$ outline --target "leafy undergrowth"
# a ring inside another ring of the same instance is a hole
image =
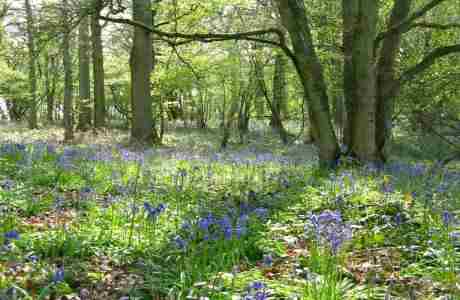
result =
[[[119,144],[110,144],[109,133],[100,135],[90,143],[91,135],[79,145],[65,146],[54,141],[48,132],[8,131],[12,141],[0,143],[0,299],[334,299],[460,299],[460,170],[441,167],[428,162],[408,163],[392,162],[382,169],[371,166],[354,167],[344,160],[338,170],[331,172],[319,171],[312,160],[313,152],[300,145],[284,148],[272,141],[235,147],[225,152],[219,152],[212,132],[201,134],[179,131],[166,137],[167,145],[153,150],[137,150],[123,146],[123,135],[114,138]],[[33,136],[47,137],[43,142]]]

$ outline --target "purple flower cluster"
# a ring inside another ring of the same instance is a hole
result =
[[[336,255],[344,243],[352,238],[352,229],[350,225],[345,223],[342,218],[340,212],[326,211],[319,214],[310,214],[309,221],[305,226],[305,230],[308,237],[312,238],[320,245],[328,247],[334,255]]]
[[[52,277],[52,282],[55,284],[57,284],[64,281],[64,275],[65,277],[64,268],[63,266],[58,266],[55,271]]]
[[[185,221],[181,227],[181,233],[174,237],[173,241],[177,248],[181,249],[185,249],[190,242],[199,242],[222,239],[226,240],[239,239],[248,234],[248,225],[251,214],[258,219],[262,221],[268,218],[268,210],[265,208],[251,208],[247,205],[243,205],[239,208],[241,213],[237,214],[235,209],[229,209],[229,213],[219,217],[210,212],[199,218]]]
[[[66,147],[63,152],[63,153],[58,156],[57,161],[57,166],[62,169],[64,170],[68,170],[74,168],[77,160],[81,159],[81,154],[79,150],[75,148],[70,147]]]
[[[263,282],[257,281],[254,282],[249,284],[244,295],[242,299],[245,300],[266,300],[269,298],[270,294],[267,289],[266,285]]]
[[[158,216],[166,210],[166,205],[162,203],[161,203],[156,207],[152,206],[150,203],[146,202],[144,202],[143,207],[144,205],[144,209],[147,215],[147,218],[151,220],[151,221],[155,221]]]
[[[19,240],[20,238],[20,237],[19,233],[15,230],[10,230],[12,231],[5,232],[4,235],[4,245],[6,246],[10,245],[11,241],[14,240]]]
[[[15,182],[12,180],[10,179],[0,180],[0,188],[4,190],[9,191],[13,189],[15,185]]]

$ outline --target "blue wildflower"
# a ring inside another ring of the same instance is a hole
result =
[[[266,254],[268,255],[264,255],[263,260],[263,265],[266,267],[271,267],[273,264],[273,259],[271,254]]]
[[[252,289],[257,290],[264,289],[266,287],[264,283],[259,281],[255,281],[255,282],[250,283],[248,287],[248,289]]]
[[[262,220],[266,220],[268,217],[268,209],[262,207],[260,208],[256,208],[254,211],[254,212],[258,218]]]
[[[20,236],[18,232],[16,230],[13,230],[6,232],[4,235],[5,240],[9,241],[12,240],[19,240]]]
[[[443,210],[442,217],[442,221],[444,226],[447,227],[450,225],[453,219],[453,217],[451,213],[449,211],[445,210],[444,212]]]
[[[64,281],[64,268],[65,267],[61,266],[59,267],[58,267],[53,275],[52,282],[56,284],[61,282]]]
[[[183,250],[181,249],[185,249],[187,245],[187,241],[183,239],[183,238],[178,235],[174,238],[174,241],[177,248]]]
[[[400,212],[398,212],[395,216],[395,222],[397,226],[400,226],[402,223],[402,216]]]

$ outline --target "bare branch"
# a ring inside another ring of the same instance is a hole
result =
[[[410,27],[410,29],[415,28],[425,28],[442,30],[446,30],[456,28],[460,28],[460,23],[456,23],[442,24],[426,22],[419,22],[412,24]]]

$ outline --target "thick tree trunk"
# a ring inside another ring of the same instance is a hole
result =
[[[70,52],[70,27],[68,23],[68,15],[67,11],[68,7],[68,0],[62,0],[63,9],[64,9],[63,19],[65,26],[64,25],[63,48],[63,55],[64,77],[64,141],[67,142],[73,140],[73,114],[72,91],[72,66]]]
[[[283,25],[288,31],[293,44],[296,61],[296,68],[304,88],[309,108],[311,112],[313,126],[317,128],[318,136],[316,143],[319,149],[320,164],[324,166],[330,166],[334,165],[339,153],[339,148],[331,120],[327,90],[322,67],[317,56],[314,45],[310,27],[310,23],[307,17],[303,1],[295,0],[277,0],[278,7]]]
[[[79,27],[79,47],[78,51],[79,57],[79,101],[78,105],[79,107],[78,124],[77,129],[84,131],[88,130],[91,126],[92,112],[91,113],[90,98],[90,52],[89,54],[90,48],[88,16],[83,16],[80,22]]]
[[[37,98],[36,100],[37,89],[36,66],[35,49],[34,28],[33,30],[34,23],[32,10],[30,0],[25,0],[26,15],[27,23],[27,35],[28,45],[29,67],[29,105],[29,109],[28,124],[30,129],[34,129],[38,127],[37,116]]]
[[[374,51],[374,42],[377,34],[378,0],[351,0],[349,1],[344,1],[344,22],[347,26],[344,26],[345,57],[344,77],[350,77],[344,80],[346,92],[345,96],[349,110],[347,131],[345,140],[349,143],[351,153],[357,157],[360,161],[375,161],[379,159],[375,142],[376,138],[376,73]],[[351,54],[351,58],[347,57]]]
[[[94,92],[94,128],[100,128],[106,126],[106,113],[105,94],[104,71],[103,49],[101,36],[102,30],[98,17],[102,8],[102,0],[95,0],[94,5],[94,12],[91,18],[91,32],[92,48],[93,70]]]
[[[131,138],[133,143],[150,144],[158,141],[154,126],[152,107],[153,100],[151,93],[150,75],[153,70],[153,41],[152,34],[145,29],[135,25],[133,43],[130,60],[131,72],[131,91],[132,111]],[[151,26],[153,19],[152,9],[150,0],[133,0],[133,20]]]
[[[352,128],[351,124],[353,123],[352,119],[354,115],[353,106],[353,102],[356,97],[355,92],[355,82],[352,58],[354,29],[356,20],[355,19],[356,11],[357,9],[355,0],[343,0],[342,4],[343,22],[343,35],[342,33],[344,52],[343,79],[344,99],[347,116],[347,121],[344,125],[344,134],[342,142],[344,144],[349,148],[352,142]]]
[[[393,124],[392,119],[394,111],[394,101],[397,91],[394,87],[397,80],[395,72],[401,39],[401,31],[395,31],[385,37],[380,52],[380,57],[378,62],[377,81],[377,111],[376,134],[376,146],[381,159],[385,160],[388,155],[391,142]],[[409,14],[412,0],[399,0],[395,2],[390,19],[388,24],[389,28],[396,26],[406,19]]]

